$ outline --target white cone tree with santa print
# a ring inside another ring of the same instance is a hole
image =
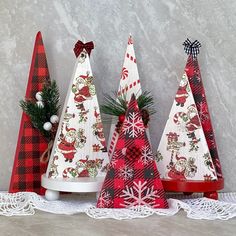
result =
[[[99,191],[105,174],[103,168],[108,162],[108,158],[105,139],[103,131],[103,127],[100,114],[95,87],[93,83],[93,77],[89,60],[90,53],[93,48],[93,43],[91,42],[84,44],[79,40],[74,49],[77,59],[62,113],[57,133],[51,155],[46,175],[43,176],[42,181],[43,186],[48,189],[45,196],[51,199],[58,197],[57,191],[80,192],[94,192]]]
[[[187,180],[213,180],[217,179],[215,170],[201,125],[198,113],[191,89],[188,80],[186,73],[185,73],[180,81],[180,85],[176,94],[175,100],[173,105],[159,145],[158,152],[160,159],[158,163],[161,176],[164,179]]]
[[[200,71],[197,58],[201,44],[196,40],[192,43],[188,38],[184,43],[186,53],[189,55],[184,74],[180,82],[163,134],[158,148],[157,157],[158,165],[164,188],[167,191],[173,191],[189,193],[196,192],[204,192],[204,196],[217,199],[217,190],[223,189],[223,180],[212,127],[203,85],[201,79]],[[202,117],[202,112],[200,104],[204,105],[206,116]]]

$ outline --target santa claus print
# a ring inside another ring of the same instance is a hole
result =
[[[188,137],[192,139],[194,142],[198,142],[198,141],[195,135],[195,131],[201,127],[200,121],[198,116],[198,112],[195,105],[194,106],[193,104],[188,107],[188,111],[187,115],[188,117],[188,121],[186,123],[186,129],[188,132]]]
[[[197,151],[199,147],[198,148],[197,144],[200,140],[200,139],[196,137],[195,131],[198,129],[200,129],[201,125],[199,118],[197,109],[195,105],[193,104],[188,107],[187,108],[187,113],[183,112],[179,112],[174,115],[173,119],[174,123],[180,127],[180,130],[184,129],[187,133],[188,138],[190,138],[191,139],[190,144],[190,151],[194,151],[193,150]]]
[[[98,169],[101,169],[102,167],[103,159],[96,158],[95,160],[89,160],[89,156],[88,155],[84,158],[86,159],[79,159],[76,163],[75,169],[74,167],[69,167],[63,170],[63,178],[70,178],[87,177],[96,177],[98,173]]]
[[[197,171],[197,167],[194,163],[195,161],[194,159],[190,157],[188,161],[186,158],[187,157],[179,157],[177,154],[176,156],[176,162],[171,164],[166,168],[170,169],[167,174],[169,178],[175,179],[178,180],[184,180],[189,177],[191,178],[194,177]]]
[[[183,107],[189,95],[188,94],[188,83],[187,79],[186,74],[184,74],[180,82],[179,88],[178,88],[175,99],[177,107],[178,106],[179,106]]]
[[[74,156],[76,152],[77,141],[76,139],[77,133],[75,128],[68,128],[66,125],[66,134],[61,134],[60,139],[60,141],[58,145],[58,151],[62,153],[65,159],[65,162],[72,162],[74,158]]]
[[[178,180],[182,179],[186,179],[184,173],[186,168],[187,162],[186,158],[184,157],[180,157],[176,156],[176,160],[178,160],[174,163],[170,163],[172,164],[167,167],[170,169],[168,173],[168,177],[174,179]]]
[[[84,101],[89,100],[91,100],[94,95],[96,94],[95,90],[95,86],[93,84],[93,78],[91,75],[90,77],[88,71],[86,75],[81,75],[76,79],[76,83],[72,85],[72,91],[74,94],[74,100],[77,108],[81,110],[81,111],[85,111],[84,105]]]

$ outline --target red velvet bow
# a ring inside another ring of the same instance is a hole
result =
[[[77,58],[83,50],[84,49],[86,50],[89,56],[90,56],[91,50],[94,49],[94,45],[92,41],[88,42],[84,44],[82,41],[78,40],[79,41],[75,44],[74,51],[74,52]]]

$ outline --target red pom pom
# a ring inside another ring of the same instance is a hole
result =
[[[119,121],[119,122],[123,123],[125,119],[125,115],[123,114],[119,115],[119,119],[118,117]]]
[[[130,160],[130,161],[134,161],[139,159],[141,155],[141,152],[139,148],[137,147],[129,147],[128,149],[127,147],[126,154],[126,158]]]

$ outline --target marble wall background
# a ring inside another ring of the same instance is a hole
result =
[[[187,57],[183,50],[182,43],[187,37],[199,40],[202,44],[199,61],[207,95],[225,178],[225,191],[236,191],[235,179],[236,175],[236,130],[235,126],[236,118],[236,84],[235,80],[236,70],[236,46],[235,42],[236,34],[236,1],[232,0],[225,1],[213,0],[122,0],[69,0],[0,0],[0,79],[1,83],[0,96],[0,191],[8,188],[13,161],[21,115],[18,101],[24,97],[34,40],[36,32],[41,30],[46,48],[51,77],[57,80],[60,89],[62,103],[66,94],[68,82],[72,72],[75,60],[72,49],[78,38],[95,41],[96,49],[92,53],[91,62],[94,75],[95,75],[99,102],[103,100],[102,92],[117,89],[126,46],[127,38],[130,32],[133,34],[141,82],[144,89],[151,90],[156,100],[157,113],[153,118],[151,124],[151,131],[152,145],[156,151],[177,87],[178,81],[183,72]],[[106,134],[108,134],[109,124],[105,124]]]

